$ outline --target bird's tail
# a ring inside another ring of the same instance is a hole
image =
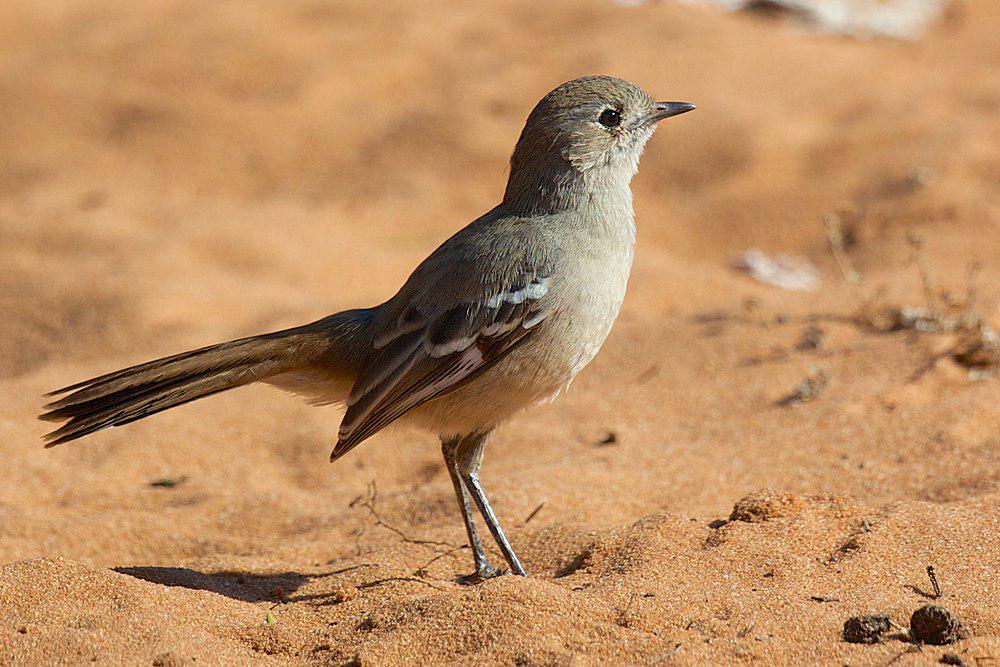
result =
[[[47,404],[40,420],[65,423],[45,436],[47,448],[82,437],[105,428],[123,425],[176,406],[240,386],[301,370],[351,377],[365,352],[364,327],[369,318],[369,310],[343,312],[305,326],[218,344],[148,362],[94,378],[51,392],[47,396],[63,396]]]

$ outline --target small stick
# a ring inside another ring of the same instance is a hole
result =
[[[388,577],[370,582],[364,583],[356,587],[359,589],[366,589],[375,587],[392,582],[407,582],[418,583],[440,591],[446,590],[430,582],[420,578],[408,576],[395,576],[393,577]]]
[[[846,253],[842,223],[839,217],[835,214],[828,214],[826,218],[826,225],[828,238],[831,250],[838,267],[846,283],[853,288],[859,288],[861,281],[861,277]]]
[[[631,608],[636,595],[633,590],[630,595],[628,602],[623,612],[623,616],[626,618]]]
[[[837,266],[862,314],[877,331],[887,331],[891,325],[884,313],[877,312],[873,307],[874,298],[865,294],[862,288],[862,280],[861,275],[854,266],[847,252],[844,237],[843,224],[839,216],[831,213],[826,216],[826,228],[829,245]]]
[[[378,513],[376,506],[378,495],[376,484],[373,480],[369,485],[367,494],[364,498],[360,496],[350,503],[349,507],[354,507],[359,505],[367,509],[375,520],[375,525],[380,526],[398,535],[404,542],[414,544],[431,547],[441,546],[454,549],[461,548],[462,545],[457,545],[447,542],[413,538],[409,536],[401,530],[394,526],[385,522]]]
[[[538,505],[535,509],[531,511],[524,521],[525,524],[529,523],[538,513],[544,506],[545,502],[544,501]]]
[[[458,551],[467,548],[469,545],[460,545],[439,553],[412,572],[414,576],[423,576],[426,572],[426,568],[437,561]]]
[[[917,269],[924,295],[926,305],[929,310],[934,311],[940,311],[940,304],[937,297],[937,292],[930,278],[930,272],[925,260],[923,253],[924,245],[923,239],[918,235],[914,233],[907,234],[907,240],[912,249],[910,261]]]
[[[928,565],[926,570],[934,591],[934,599],[937,599],[941,597],[942,593],[941,589],[939,585],[933,565]]]
[[[624,609],[618,614],[618,625],[622,627],[629,627],[629,614],[636,595],[635,591],[630,593],[628,602]]]
[[[911,645],[895,656],[886,663],[886,665],[890,665],[894,663],[904,656],[909,654],[923,651],[918,645]]]
[[[982,268],[980,261],[972,261],[969,265],[967,271],[966,283],[965,308],[970,309],[977,300],[977,278]]]

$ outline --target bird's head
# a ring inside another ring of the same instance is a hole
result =
[[[610,180],[628,183],[637,171],[640,155],[659,121],[695,109],[694,105],[681,102],[657,102],[643,90],[624,80],[607,76],[590,76],[576,79],[560,85],[545,96],[530,113],[511,158],[511,182],[508,186],[508,194],[513,183],[520,190],[534,180],[540,188],[553,187],[547,181],[590,175],[589,181]]]

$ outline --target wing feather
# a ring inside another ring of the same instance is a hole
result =
[[[513,348],[533,333],[535,327],[551,313],[553,305],[549,292],[550,268],[525,274],[512,285],[495,289],[481,295],[477,300],[460,303],[428,314],[413,304],[407,306],[393,328],[377,341],[375,355],[353,387],[332,459],[337,458],[403,415],[428,401],[459,388],[491,367]]]

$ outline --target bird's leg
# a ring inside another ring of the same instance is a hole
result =
[[[490,505],[479,479],[479,471],[482,461],[484,448],[488,433],[468,436],[459,443],[456,454],[457,467],[461,480],[473,499],[493,537],[511,568],[513,573],[522,576],[527,575],[506,537]]]
[[[460,476],[456,457],[458,448],[462,440],[459,436],[452,439],[442,439],[442,449],[444,460],[456,494],[475,562],[475,572],[458,578],[459,583],[473,584],[503,573],[494,569],[489,563],[482,546],[474,520],[467,491]]]

